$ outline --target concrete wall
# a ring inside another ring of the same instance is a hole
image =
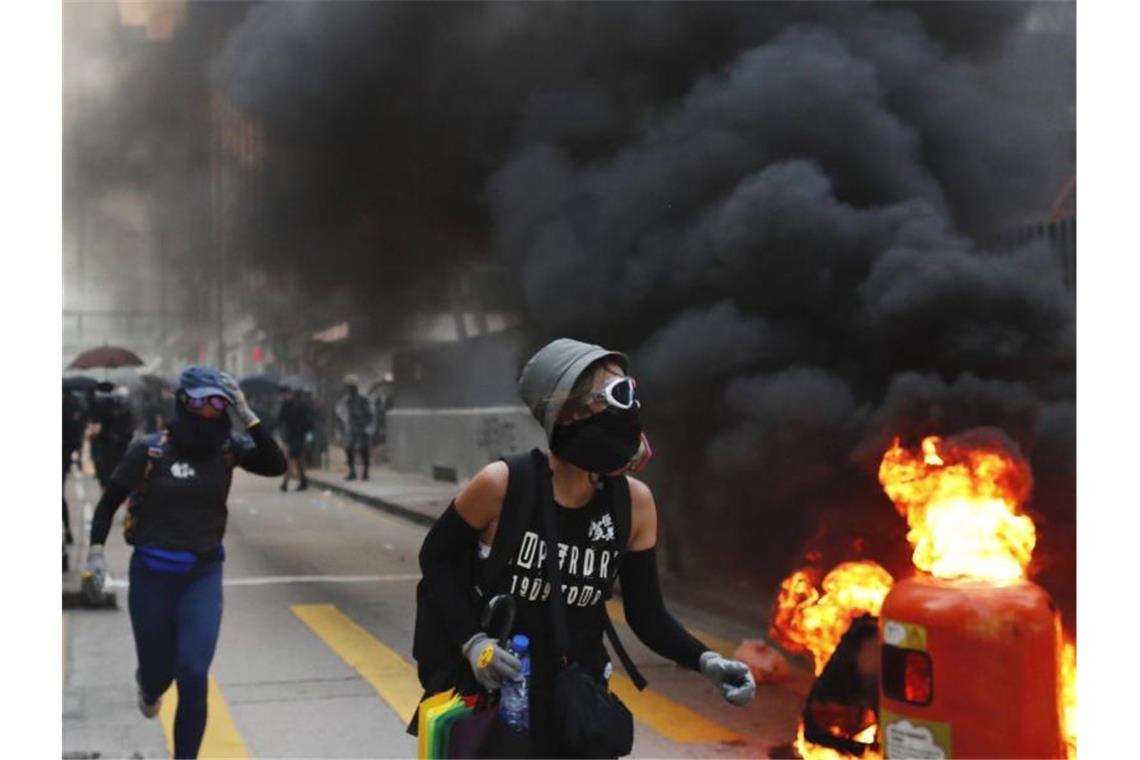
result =
[[[396,470],[421,474],[430,477],[461,482],[469,479],[485,465],[503,455],[536,447],[545,448],[545,438],[541,428],[524,405],[457,408],[393,408],[387,415],[387,451],[391,466]]]

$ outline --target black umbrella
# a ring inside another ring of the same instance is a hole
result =
[[[99,383],[96,379],[86,376],[73,376],[69,377],[64,377],[62,381],[62,391],[86,393],[94,390]]]
[[[135,366],[141,366],[145,363],[133,352],[124,348],[104,345],[100,347],[86,351],[77,356],[67,368],[72,369],[111,368]]]
[[[239,385],[244,392],[250,395],[268,393],[275,393],[280,392],[281,386],[278,380],[271,376],[264,374],[258,374],[243,378],[239,381]]]

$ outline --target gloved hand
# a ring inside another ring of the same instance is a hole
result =
[[[223,372],[221,374],[223,388],[232,396],[234,410],[237,415],[246,426],[248,428],[260,421],[252,410],[245,396],[238,383],[230,374]]]
[[[756,684],[751,671],[745,663],[735,660],[729,660],[712,651],[706,651],[700,656],[699,667],[701,673],[720,688],[725,699],[734,705],[741,706],[746,704],[755,696]]]
[[[90,602],[97,602],[103,595],[107,572],[103,546],[99,545],[94,545],[89,548],[85,568],[82,574],[82,592]]]
[[[498,689],[506,681],[518,681],[522,679],[522,665],[518,658],[505,649],[499,646],[498,640],[490,638],[481,631],[469,639],[462,647],[462,652],[467,659],[477,680],[482,687],[488,690]]]

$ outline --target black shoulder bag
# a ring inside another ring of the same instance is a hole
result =
[[[546,563],[547,577],[553,587],[550,599],[553,642],[560,664],[553,686],[553,702],[558,708],[554,714],[554,723],[561,743],[574,757],[591,758],[614,758],[630,754],[633,742],[633,715],[616,695],[612,694],[605,683],[598,680],[568,656],[570,637],[562,593],[561,572],[558,561],[558,542],[551,472],[546,465],[541,468],[540,493],[548,555]]]

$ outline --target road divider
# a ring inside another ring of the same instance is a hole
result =
[[[390,583],[418,581],[422,576],[418,573],[407,573],[403,574],[359,575],[311,575],[273,576],[246,578],[227,578],[223,580],[223,586],[231,587],[313,583]],[[129,588],[129,581],[109,578],[105,585],[109,588]]]

